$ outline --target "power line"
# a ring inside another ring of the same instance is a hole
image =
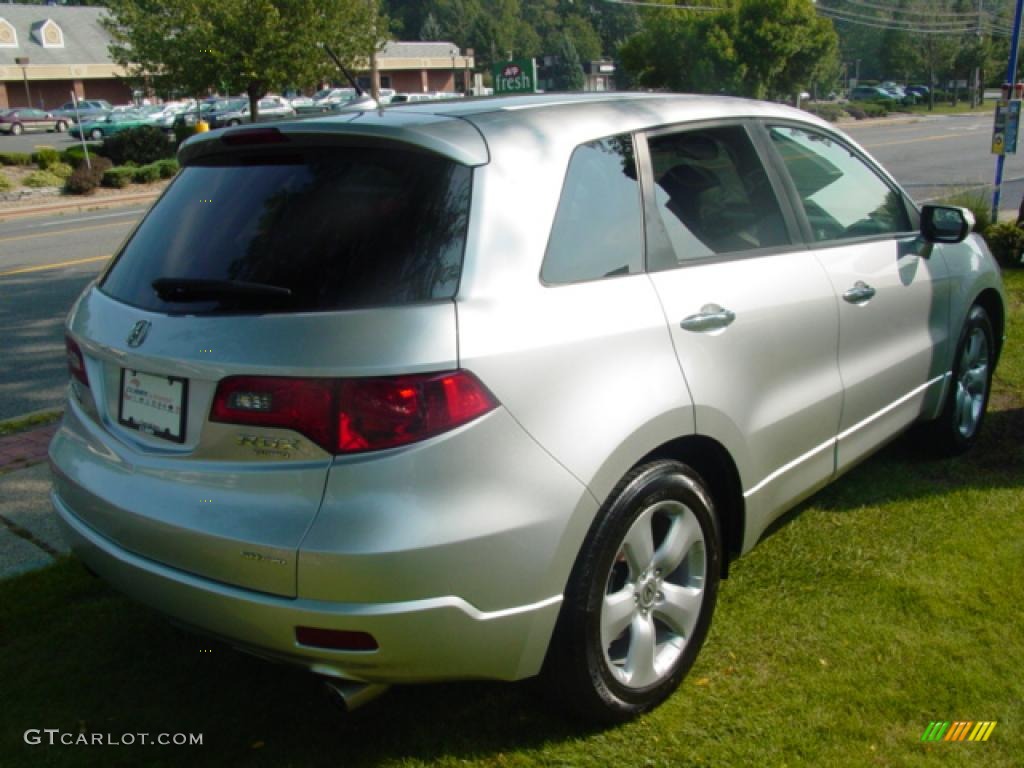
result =
[[[883,4],[875,3],[864,0],[843,0],[844,4],[888,12],[897,15],[915,15],[929,17],[950,17],[961,20],[974,22],[979,16],[978,11],[964,12],[959,12],[928,10],[919,10],[907,8],[899,8]],[[982,12],[991,16],[991,10]]]
[[[978,32],[980,28],[993,34],[1009,35],[1005,28],[984,19],[979,26],[977,19],[936,19],[927,25],[918,20],[883,18],[845,9],[828,6],[818,3],[815,9],[822,15],[835,20],[857,25],[881,29],[927,34],[964,35]]]
[[[977,32],[978,28],[976,24],[952,27],[935,27],[925,28],[909,22],[903,23],[898,21],[860,15],[837,9],[827,8],[818,4],[817,9],[819,14],[828,18],[850,24],[885,30],[899,31],[917,34],[954,35],[965,35]],[[983,24],[983,29],[991,34],[999,36],[1009,36],[1010,33],[995,25]]]
[[[639,0],[602,0],[606,3],[639,7],[647,7],[656,8],[664,10],[672,10],[706,12],[715,12],[725,10],[725,7],[721,6],[676,5],[675,4],[652,2],[646,2]]]

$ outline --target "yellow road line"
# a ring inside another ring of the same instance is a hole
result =
[[[129,225],[134,225],[136,221],[128,220],[129,221],[112,222],[96,225],[28,234],[5,237],[0,237],[0,244],[16,241],[44,237],[55,237],[60,235],[84,232],[106,228]]]
[[[105,255],[85,258],[38,266],[21,268],[4,272],[0,272],[0,277],[21,274],[45,271],[88,263],[109,260],[112,254]]]
[[[957,133],[947,134],[886,142],[881,142],[870,144],[865,143],[861,145],[869,149],[874,147],[891,146],[905,144],[918,143],[928,141],[934,141],[958,138],[962,138],[970,134],[983,132],[981,129],[976,131],[968,131]],[[988,133],[986,129],[984,132]]]

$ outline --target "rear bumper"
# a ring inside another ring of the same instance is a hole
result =
[[[411,682],[477,678],[513,680],[538,672],[561,602],[561,594],[535,603],[489,612],[481,611],[459,597],[451,596],[392,603],[341,603],[283,598],[233,587],[176,570],[126,551],[79,520],[55,492],[51,497],[64,533],[74,553],[97,574],[127,595],[199,630],[221,637],[228,643],[263,656],[304,666],[318,674],[369,682]],[[370,632],[380,646],[373,652],[346,652],[303,646],[295,641],[295,626]]]

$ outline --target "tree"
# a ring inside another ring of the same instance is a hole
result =
[[[557,51],[557,63],[554,69],[555,90],[568,91],[582,91],[585,84],[585,79],[580,59],[575,46],[568,35],[563,36]]]
[[[419,37],[420,41],[441,41],[444,36],[444,30],[432,12],[428,12],[423,24],[420,28]]]
[[[734,45],[746,70],[742,83],[745,95],[761,98],[791,96],[803,90],[833,67],[837,59],[838,40],[831,21],[817,15],[810,0],[740,0],[736,11],[737,23]]]
[[[112,57],[135,77],[149,79],[165,87],[199,95],[211,89],[223,89],[229,93],[246,92],[253,121],[258,117],[258,102],[268,91],[330,78],[337,70],[320,46],[329,45],[350,68],[363,63],[380,42],[377,31],[386,31],[386,20],[380,16],[375,0],[218,0],[214,3],[191,0],[110,0],[110,18],[104,22],[114,39],[110,47]]]
[[[726,92],[761,98],[791,96],[837,70],[837,37],[830,21],[816,15],[811,0],[739,0],[736,5],[708,13],[682,12],[675,9],[656,9],[642,15],[642,29],[619,48],[623,64],[645,86],[709,93]]]

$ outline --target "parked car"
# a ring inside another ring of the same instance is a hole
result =
[[[919,85],[912,85],[907,87],[906,91],[913,94],[918,97],[919,100],[927,99],[930,91],[929,86]]]
[[[208,120],[209,115],[216,110],[222,109],[231,99],[213,98],[200,101],[198,115],[194,103],[188,108],[176,115],[172,122],[172,126],[181,125],[194,126],[200,117],[205,121]]]
[[[122,112],[118,113],[111,113],[97,120],[84,121],[71,127],[70,135],[76,138],[86,138],[98,141],[112,135],[128,129],[148,125],[153,125],[153,119],[148,115],[138,112]]]
[[[897,104],[910,105],[916,103],[916,98],[912,95],[900,95],[897,93],[878,86],[857,86],[851,90],[849,97],[849,101],[860,101],[883,102],[895,105]]]
[[[51,131],[62,132],[68,129],[68,119],[41,110],[32,108],[14,108],[0,111],[0,132],[7,133],[11,135],[19,135],[26,131]]]
[[[653,708],[675,690],[702,647],[729,560],[751,549],[780,514],[913,425],[925,431],[930,450],[961,453],[978,439],[1003,338],[1007,304],[998,269],[963,208],[916,205],[865,151],[829,124],[794,108],[727,97],[564,93],[423,105],[211,132],[190,140],[178,153],[183,170],[72,309],[65,325],[70,381],[64,418],[50,445],[56,512],[74,552],[102,579],[183,623],[265,656],[311,668],[354,706],[393,682],[541,677],[553,693],[589,719],[616,722]]]
[[[112,111],[113,107],[108,101],[100,99],[84,99],[78,101],[77,112],[73,101],[67,102],[52,112],[56,116],[67,118],[73,123],[78,121],[79,117],[84,120],[90,120],[104,116]]]
[[[210,111],[207,120],[212,128],[237,125],[244,123],[252,122],[248,98],[228,101],[217,109]],[[257,122],[276,120],[296,116],[296,111],[282,97],[268,96],[259,100]]]

